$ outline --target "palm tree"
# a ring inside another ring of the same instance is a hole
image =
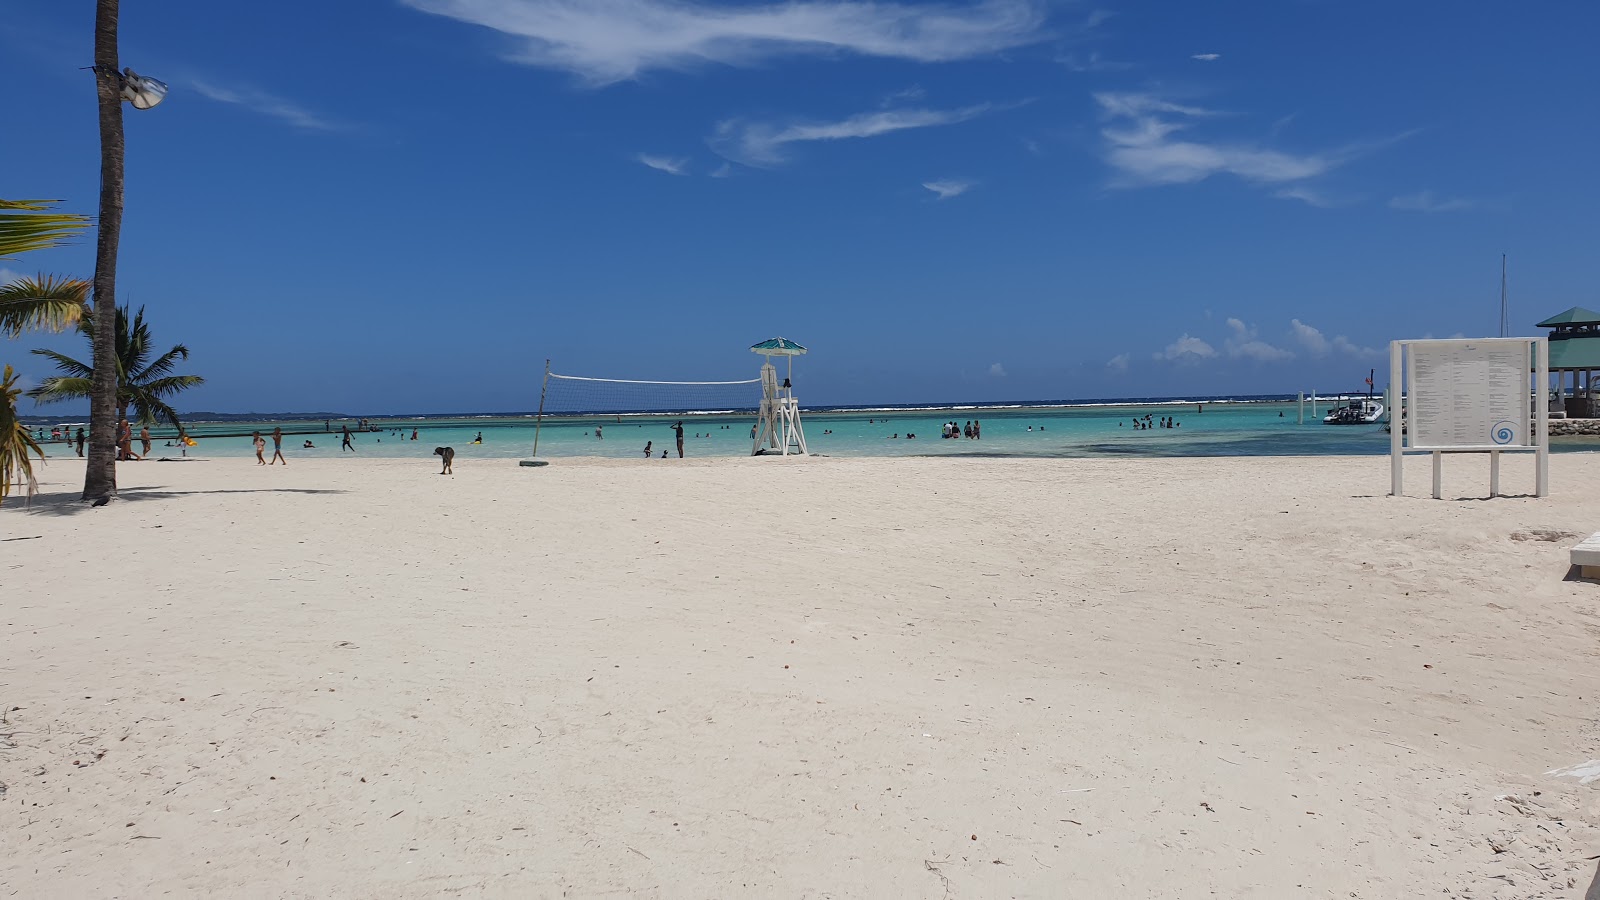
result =
[[[117,421],[127,417],[130,406],[135,414],[134,420],[143,425],[165,421],[181,432],[182,425],[178,414],[164,399],[205,382],[202,376],[171,374],[177,363],[188,358],[189,352],[183,344],[176,345],[151,362],[152,340],[149,326],[144,320],[142,306],[129,321],[127,306],[116,309],[114,340],[117,390],[115,405]],[[62,374],[47,379],[26,394],[41,404],[67,400],[93,398],[95,367],[54,351],[37,349],[32,353],[51,359]],[[96,315],[86,313],[79,326],[94,346],[98,340]]]
[[[0,285],[0,334],[13,338],[26,328],[64,329],[80,322],[88,284],[79,280],[41,275],[37,278]],[[50,212],[50,201],[0,201],[0,259],[59,244],[88,225],[85,217]],[[16,405],[21,392],[11,365],[6,365],[0,383],[0,503],[15,483],[26,483],[30,497],[37,489],[29,454],[43,458],[44,453],[20,421]]]
[[[93,288],[93,308],[102,320],[112,320],[116,313],[115,284],[124,194],[124,166],[125,148],[122,115],[122,85],[116,73],[120,70],[118,46],[119,0],[96,0],[94,51],[101,156],[99,220]],[[90,395],[90,429],[83,500],[100,500],[116,493],[116,408],[118,400],[115,335],[102,328],[93,346],[94,375]]]
[[[21,392],[16,386],[17,377],[10,365],[6,365],[0,378],[0,505],[4,500],[14,483],[26,483],[30,497],[37,492],[37,482],[32,469],[31,453],[43,459],[44,453],[31,435],[29,429],[21,423],[16,411],[16,401]]]

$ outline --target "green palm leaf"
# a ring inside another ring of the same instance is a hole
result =
[[[23,329],[40,328],[59,331],[78,324],[83,314],[90,285],[83,280],[42,275],[35,279],[23,279],[0,287],[0,334],[15,338]]]
[[[30,498],[37,492],[37,481],[33,472],[31,454],[43,459],[45,454],[19,419],[16,404],[21,392],[16,386],[17,377],[11,366],[6,365],[0,378],[0,504],[10,492],[14,484],[25,484]]]
[[[70,376],[86,378],[92,378],[92,366],[76,360],[61,353],[45,349],[35,349],[30,352],[34,355],[41,356],[49,359],[55,363],[58,369]]]
[[[186,346],[180,344],[175,346],[155,361],[138,372],[133,379],[140,381],[149,381],[169,375],[179,360],[188,360],[189,352]]]
[[[91,395],[92,375],[87,377],[73,376],[55,376],[44,379],[39,386],[28,391],[26,395],[41,404],[45,404],[70,400],[88,399]]]
[[[89,226],[89,219],[83,216],[49,212],[53,204],[60,201],[26,200],[0,200],[0,258],[12,257],[25,252],[57,246]]]

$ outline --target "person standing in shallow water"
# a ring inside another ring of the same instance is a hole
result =
[[[341,451],[348,450],[355,453],[351,438],[351,434],[347,424],[342,427],[343,438],[342,440]]]
[[[80,427],[77,431],[76,436],[76,449],[78,457],[83,457],[86,440],[86,433],[84,428]]]
[[[676,441],[676,447],[679,459],[684,458],[684,435],[683,424],[680,420],[670,427],[675,431]]]
[[[151,452],[151,438],[149,430],[147,426],[142,426],[139,435],[142,445],[142,455],[149,456]]]
[[[283,457],[281,447],[283,436],[281,427],[275,427],[273,431],[272,436],[274,447],[274,455],[270,464],[274,465],[282,462],[286,467],[286,459]]]

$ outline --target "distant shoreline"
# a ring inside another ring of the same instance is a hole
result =
[[[1265,404],[1297,402],[1297,395],[1272,394],[1266,395],[1228,395],[1177,397],[1094,398],[1066,400],[993,401],[859,405],[803,405],[803,411],[810,414],[895,413],[985,410],[1040,410],[1161,406]],[[197,425],[213,425],[235,423],[308,422],[325,421],[340,425],[364,419],[379,424],[420,423],[457,420],[536,419],[537,410],[504,412],[475,412],[366,415],[324,412],[231,413],[204,411],[181,414],[184,422]],[[545,418],[569,418],[598,416],[733,415],[756,412],[751,409],[546,411]],[[34,427],[69,424],[75,427],[88,424],[84,417],[34,415],[20,416],[21,423]],[[1317,402],[1339,402],[1368,395],[1366,391],[1316,395]]]

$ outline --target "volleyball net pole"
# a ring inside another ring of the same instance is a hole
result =
[[[550,374],[550,359],[546,358],[545,367],[541,388],[540,404],[536,418],[536,427],[532,454],[536,459],[548,386]]]

